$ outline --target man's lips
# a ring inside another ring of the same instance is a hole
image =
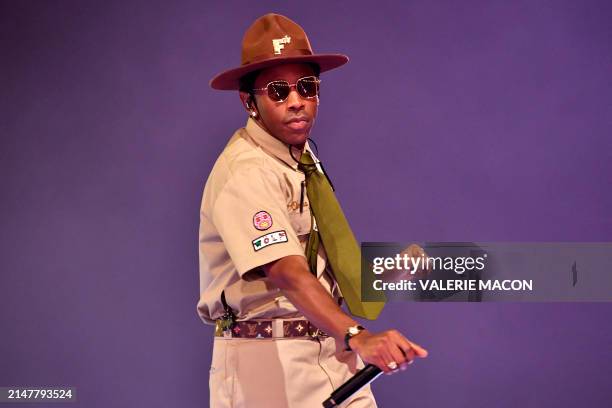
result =
[[[305,129],[308,125],[309,121],[306,117],[295,117],[286,122],[285,122],[287,126],[294,130],[301,130]]]

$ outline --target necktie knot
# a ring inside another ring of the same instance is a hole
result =
[[[302,154],[298,163],[298,169],[304,173],[306,178],[309,178],[313,173],[317,171],[317,167],[309,151],[304,151]]]

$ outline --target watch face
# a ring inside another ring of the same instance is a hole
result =
[[[351,335],[355,335],[359,333],[360,332],[359,328],[355,327],[350,327],[348,330]]]

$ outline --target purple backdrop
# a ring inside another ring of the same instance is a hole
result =
[[[198,212],[202,190],[211,165],[233,131],[247,120],[236,94],[209,90],[207,81],[219,71],[238,64],[242,33],[255,18],[272,10],[287,15],[304,26],[316,51],[347,53],[351,58],[349,65],[324,75],[320,113],[313,134],[353,228],[361,241],[612,241],[612,24],[612,5],[605,1],[432,2],[424,1],[357,3],[314,1],[284,7],[270,2],[3,1],[0,7],[1,201],[0,386],[72,385],[78,388],[78,407],[202,407],[208,405],[208,377],[212,329],[199,321],[194,308],[198,297],[197,242]],[[374,387],[380,406],[568,407],[604,405],[612,399],[611,304],[390,304],[374,328],[397,327],[430,350],[430,357],[400,375],[381,378]]]

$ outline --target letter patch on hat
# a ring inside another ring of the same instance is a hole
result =
[[[272,42],[274,50],[274,54],[280,55],[281,54],[281,50],[284,48],[284,44],[287,44],[291,42],[291,37],[287,36],[286,34],[283,38],[277,39],[272,39]]]
[[[279,231],[275,231],[259,237],[252,241],[253,247],[255,251],[257,251],[267,246],[288,241],[287,235],[285,230],[281,230]]]
[[[253,224],[256,229],[262,231],[269,229],[272,225],[273,223],[271,215],[268,212],[264,211],[258,211],[253,217]]]

